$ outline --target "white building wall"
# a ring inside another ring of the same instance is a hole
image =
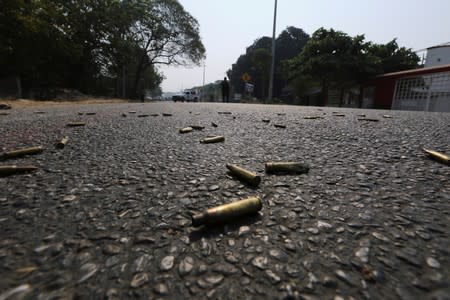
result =
[[[443,65],[450,64],[450,45],[448,46],[443,46],[435,48],[431,48],[427,50],[427,54],[425,63],[425,67],[431,67]]]

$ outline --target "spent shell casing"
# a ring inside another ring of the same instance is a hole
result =
[[[181,134],[188,133],[193,131],[193,128],[191,127],[184,127],[186,128],[181,128],[179,131]]]
[[[70,137],[66,136],[64,137],[56,144],[56,148],[61,149],[65,147],[69,140],[69,138]]]
[[[194,125],[189,126],[194,130],[203,130],[205,127],[204,126]]]
[[[45,149],[41,146],[37,146],[35,147],[25,148],[6,152],[0,155],[0,159],[7,159],[21,157],[27,155],[37,154],[42,152]]]
[[[379,122],[379,119],[371,118],[358,118],[358,121],[362,121],[375,122]]]
[[[85,123],[83,122],[73,122],[69,123],[65,126],[70,127],[76,127],[85,126]]]
[[[261,177],[254,173],[236,165],[232,164],[226,164],[227,169],[229,170],[231,174],[245,182],[250,184],[254,186],[258,186],[261,181]]]
[[[423,148],[423,151],[427,153],[430,157],[431,158],[436,160],[442,163],[449,165],[450,163],[450,157],[442,153],[436,151],[430,150]]]
[[[273,174],[281,173],[290,174],[301,174],[308,173],[309,171],[309,166],[305,164],[298,162],[268,162],[266,163],[265,164],[265,169],[266,173]]]
[[[8,165],[4,166],[0,166],[0,176],[7,176],[22,173],[36,171],[38,168],[34,166],[28,165],[30,166],[23,166],[11,165]]]
[[[320,119],[324,117],[321,116],[306,116],[302,119]]]
[[[200,139],[200,143],[205,143],[205,144],[209,143],[213,143],[224,142],[225,141],[225,137],[223,136],[214,136],[212,137],[208,137],[201,140]]]
[[[253,214],[257,212],[262,209],[262,204],[261,200],[258,196],[255,196],[236,201],[209,209],[204,212],[197,214],[192,216],[192,226],[197,227],[203,225],[212,225],[219,224],[231,221],[236,218],[246,215]]]

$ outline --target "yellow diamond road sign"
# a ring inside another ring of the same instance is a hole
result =
[[[251,78],[249,74],[247,72],[242,75],[242,79],[245,83],[246,82],[250,81]]]

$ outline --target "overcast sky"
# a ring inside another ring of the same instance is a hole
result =
[[[301,28],[310,35],[320,27],[329,28],[342,31],[352,36],[359,34],[365,34],[366,40],[378,43],[386,43],[394,38],[398,38],[398,44],[416,50],[443,43],[450,42],[450,0],[293,0],[278,0],[278,6],[276,36],[289,25]],[[205,83],[210,83],[223,78],[228,70],[241,54],[245,53],[245,49],[259,37],[272,35],[274,0],[179,0],[186,10],[197,19],[200,25],[200,34],[206,50],[205,71]],[[202,85],[203,79],[203,67],[180,68],[166,67],[160,68],[166,78],[162,84],[163,92],[177,92],[183,89]]]

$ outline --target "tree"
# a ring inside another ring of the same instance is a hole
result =
[[[240,56],[230,70],[226,71],[230,81],[236,92],[244,93],[244,83],[241,78],[244,73],[248,73],[252,77],[252,82],[255,86],[255,96],[261,98],[265,97],[265,91],[267,84],[269,74],[266,68],[261,66],[267,62],[267,57],[271,55],[272,38],[268,37],[262,37],[255,40],[253,44],[246,48],[246,53]],[[281,32],[276,41],[276,52],[275,57],[276,67],[274,79],[274,96],[279,97],[286,82],[281,66],[285,60],[290,59],[299,54],[309,38],[309,36],[301,29],[291,26]],[[269,66],[270,69],[270,61]]]
[[[149,67],[162,64],[167,65],[186,65],[191,63],[198,64],[204,58],[205,50],[199,35],[199,26],[197,20],[184,10],[183,6],[178,1],[172,0],[142,0],[138,1],[130,1],[138,14],[131,27],[129,33],[141,50],[138,60],[133,87],[133,94],[137,96],[139,84],[142,79],[142,75]]]
[[[270,76],[271,61],[272,55],[270,51],[264,48],[257,48],[252,54],[252,60],[254,67],[255,72],[253,73],[257,76],[258,84],[260,87],[260,92],[261,98],[265,99],[266,93],[266,89]]]
[[[378,58],[378,73],[387,73],[410,69],[417,68],[420,60],[419,56],[414,52],[410,49],[403,47],[399,47],[395,38],[393,40],[385,44],[377,44],[369,43],[367,49],[368,53]]]
[[[277,38],[276,41],[275,64],[274,85],[274,97],[281,97],[283,88],[287,85],[284,66],[284,62],[295,57],[296,56],[301,53],[302,50],[310,38],[308,34],[303,31],[302,29],[291,26],[283,30]]]
[[[360,35],[353,38],[340,31],[336,31],[332,29],[328,30],[320,27],[312,36],[300,54],[290,62],[290,77],[293,78],[300,76],[305,76],[315,81],[319,82],[322,90],[321,104],[325,106],[328,96],[328,92],[330,88],[337,88],[341,89],[341,103],[344,90],[367,78],[375,73],[375,69],[376,61],[372,55],[368,55],[366,50],[367,46],[364,42],[364,36]]]
[[[118,93],[119,87],[127,83],[132,87],[131,97],[139,97],[145,89],[153,89],[161,83],[162,77],[157,70],[157,64],[179,64],[198,63],[204,56],[205,50],[199,36],[199,27],[197,21],[175,0],[69,0],[65,1],[45,0],[2,0],[0,15],[0,76],[17,76],[18,86],[23,86],[28,89],[48,89],[54,87],[66,87],[78,89],[85,93],[100,94],[114,90]]]

